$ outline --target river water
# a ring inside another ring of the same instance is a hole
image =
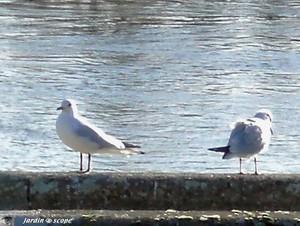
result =
[[[72,171],[78,169],[79,154],[67,149],[58,138],[55,131],[56,110],[63,98],[71,98],[78,101],[81,113],[107,132],[126,140],[142,145],[146,155],[124,156],[113,156],[93,155],[93,171],[166,172],[186,172],[209,173],[238,172],[238,159],[222,160],[221,154],[206,151],[208,147],[226,145],[230,130],[230,124],[240,118],[251,116],[262,107],[271,109],[274,115],[274,134],[269,151],[258,156],[259,171],[263,173],[300,173],[300,133],[300,25],[300,5],[299,1],[265,0],[217,0],[207,1],[201,0],[147,1],[131,0],[81,0],[27,0],[0,0],[0,152],[0,170],[49,171]],[[247,161],[243,166],[246,172],[253,173],[253,161]]]

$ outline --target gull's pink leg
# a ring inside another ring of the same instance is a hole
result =
[[[83,171],[82,172],[82,173],[86,173],[90,171],[91,161],[91,154],[88,154],[88,166],[87,170]]]
[[[82,153],[80,151],[80,171],[81,173],[83,169],[82,160]]]
[[[90,170],[91,162],[91,155],[89,152],[88,157],[88,167],[87,172],[91,171]]]
[[[240,173],[238,174],[243,174],[242,171],[242,158],[239,158],[240,166]]]
[[[257,168],[257,161],[255,156],[254,160],[255,166],[255,175],[258,175]]]

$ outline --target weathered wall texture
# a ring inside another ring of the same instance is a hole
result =
[[[263,226],[280,225],[285,226],[300,225],[300,212],[277,211],[273,212],[267,211],[268,212],[253,211],[255,212],[234,210],[230,211],[177,211],[173,210],[159,211],[109,211],[105,210],[91,211],[41,211],[32,211],[2,212],[0,217],[5,220],[6,225],[23,226],[45,226],[50,225],[61,226],[66,225],[73,226],[95,226],[99,225],[112,226],[191,226],[198,226],[221,225],[225,226],[229,225],[250,226]],[[59,222],[69,222],[67,223],[55,224],[54,221]]]
[[[17,209],[120,209],[151,210],[155,209],[200,210],[230,210],[234,209],[255,210],[300,210],[300,175],[226,175],[220,174],[216,175],[210,174],[146,174],[137,173],[133,174],[127,173],[95,173],[84,175],[73,173],[14,173],[1,172],[0,177],[0,209],[4,210]]]

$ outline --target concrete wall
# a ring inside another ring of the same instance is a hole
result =
[[[167,209],[186,210],[230,210],[234,209],[255,210],[300,210],[300,175],[257,175],[189,174],[163,174],[137,173],[133,174],[127,173],[95,173],[84,175],[73,173],[33,173],[1,172],[0,177],[0,210],[24,209],[105,209],[128,210],[132,209],[139,210]]]
[[[233,211],[179,211],[172,210],[160,211],[110,211],[106,210],[90,211],[46,211],[41,210],[37,211],[28,211],[6,212],[1,213],[2,222],[0,222],[1,226],[7,225],[22,226],[61,226],[65,225],[72,226],[95,226],[99,225],[112,226],[192,226],[199,226],[220,225],[225,226],[229,225],[250,226],[263,226],[280,225],[285,226],[300,225],[299,212],[276,211],[274,212],[263,212],[253,211],[255,212],[231,210]],[[60,222],[60,224],[55,224],[55,222]]]

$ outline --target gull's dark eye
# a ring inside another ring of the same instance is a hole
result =
[[[69,103],[68,106],[71,107],[71,103]]]

